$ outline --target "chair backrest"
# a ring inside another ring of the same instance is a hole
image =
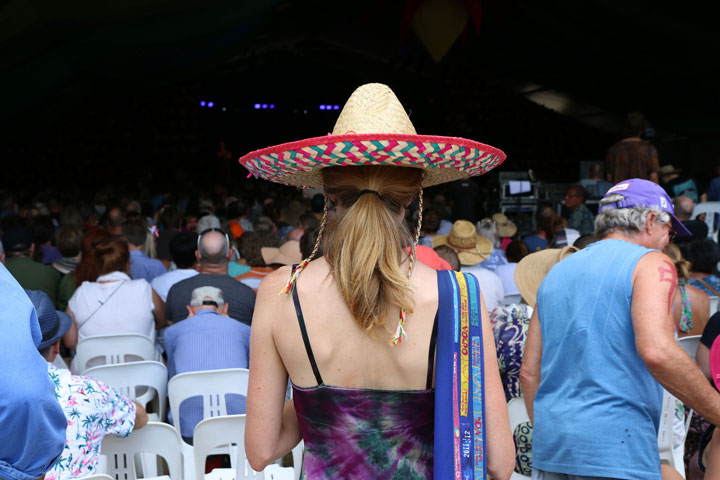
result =
[[[81,477],[82,480],[115,480],[110,475],[104,474],[96,474],[88,476],[85,477]]]
[[[510,399],[507,404],[511,432],[514,432],[516,427],[522,423],[530,421],[526,408],[524,397],[521,396]]]
[[[126,335],[108,335],[89,337],[79,341],[76,348],[75,367],[77,372],[82,373],[88,368],[88,362],[92,360],[99,365],[124,363],[141,360],[156,360],[156,350],[154,344],[148,337],[137,334],[128,334]]]
[[[720,214],[720,202],[715,201],[713,202],[703,202],[695,205],[691,218],[696,219],[700,214],[705,214],[705,222],[708,227],[708,237],[714,238],[716,242],[718,235],[717,229],[718,225],[715,222],[715,214]]]
[[[195,480],[203,480],[205,473],[205,463],[207,455],[216,448],[227,445],[233,445],[236,452],[235,459],[235,480],[256,479],[262,478],[262,474],[251,469],[246,459],[244,444],[245,415],[231,415],[207,418],[196,425],[193,435],[193,452],[195,468]]]
[[[197,396],[203,397],[203,419],[227,415],[227,409],[225,395],[232,394],[247,396],[249,369],[237,369],[225,369],[185,373],[176,375],[168,381],[168,393],[172,417],[175,425],[180,425],[180,405],[185,399]]]
[[[710,296],[710,313],[709,311],[710,317],[720,309],[720,297],[716,296]]]
[[[263,472],[265,480],[294,480],[294,467],[282,467],[276,464],[272,464],[265,468]]]
[[[127,438],[121,438],[114,436],[107,436],[103,441],[101,449],[102,454],[107,456],[107,472],[116,480],[134,480],[138,478],[134,458],[136,454],[141,452],[154,454],[164,458],[167,463],[171,480],[182,480],[182,441],[178,432],[171,425],[157,422],[150,422],[143,427],[134,431]]]
[[[678,343],[689,356],[694,360],[701,335],[694,335],[692,336],[688,336],[678,339]]]
[[[503,300],[503,304],[506,305],[517,304],[521,303],[522,299],[521,295],[520,294],[517,294],[513,295],[505,295]]]
[[[85,370],[84,375],[92,377],[102,381],[123,395],[145,406],[152,401],[155,407],[153,411],[158,414],[159,420],[164,420],[167,388],[167,369],[162,363],[154,361],[137,362],[98,366]],[[152,387],[144,389],[144,392],[138,392],[137,387]]]

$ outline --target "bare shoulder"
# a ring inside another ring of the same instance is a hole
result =
[[[267,275],[261,282],[257,292],[258,297],[273,294],[277,295],[282,290],[292,274],[292,266],[284,266]]]
[[[643,256],[638,262],[635,269],[635,275],[652,274],[657,275],[660,271],[671,270],[675,272],[675,267],[673,261],[664,253],[657,251],[652,251]],[[676,278],[676,274],[673,273],[672,277]]]

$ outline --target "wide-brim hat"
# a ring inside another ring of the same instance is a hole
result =
[[[52,345],[69,331],[72,325],[72,318],[66,313],[55,309],[52,302],[46,293],[36,290],[25,290],[36,311],[42,336],[41,342],[37,347],[38,350],[42,350]]]
[[[676,173],[680,173],[683,171],[680,169],[675,168],[672,164],[671,164],[660,167],[658,171],[659,175],[662,176]]]
[[[517,231],[517,226],[513,222],[509,220],[507,216],[501,213],[497,213],[492,216],[492,219],[495,223],[500,237],[512,237]]]
[[[267,247],[262,247],[261,250],[262,258],[266,265],[278,264],[287,265],[293,265],[298,264],[303,261],[299,241],[293,240],[289,240],[281,245],[279,248]]]
[[[419,168],[425,169],[422,186],[430,186],[471,176],[483,174],[502,163],[507,156],[500,149],[464,138],[424,135],[418,135],[405,110],[391,89],[386,85],[374,83],[364,85],[355,90],[343,108],[331,134],[283,144],[255,151],[240,158],[239,162],[249,170],[252,175],[271,181],[296,186],[323,188],[321,168],[336,166],[389,165]]]
[[[528,255],[521,259],[515,270],[514,276],[515,284],[523,299],[530,306],[535,307],[537,300],[537,293],[540,286],[545,277],[553,266],[571,254],[579,250],[572,246],[567,246],[562,248],[545,249]]]
[[[491,242],[482,236],[478,235],[474,224],[465,220],[457,220],[453,225],[448,235],[436,235],[433,239],[433,247],[445,245],[453,249],[457,254],[460,261],[461,265],[475,265],[487,259],[492,252],[492,246]]]

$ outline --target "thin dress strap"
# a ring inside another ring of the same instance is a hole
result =
[[[435,355],[437,336],[438,325],[438,321],[439,309],[435,316],[430,342],[428,358],[427,379],[426,385],[426,389],[432,389],[435,360]]]
[[[322,385],[324,384],[315,360],[309,340],[303,315],[299,300],[296,286],[292,291],[293,300],[304,344],[310,363],[318,385]]]

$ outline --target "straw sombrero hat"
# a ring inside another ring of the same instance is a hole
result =
[[[374,83],[364,85],[355,90],[345,105],[335,125],[332,134],[283,144],[255,151],[240,158],[239,162],[256,177],[289,185],[323,188],[321,168],[331,166],[394,165],[426,169],[422,186],[429,186],[485,173],[503,162],[506,156],[501,150],[478,142],[454,137],[418,135],[405,110],[389,86]]]
[[[517,231],[517,226],[513,222],[509,220],[507,216],[501,213],[497,213],[492,216],[492,219],[495,223],[500,237],[512,237]]]
[[[477,234],[476,228],[471,222],[464,220],[458,220],[453,225],[448,235],[438,235],[433,238],[433,247],[445,245],[453,249],[457,254],[460,261],[461,265],[475,265],[483,261],[489,257],[492,251],[492,245],[489,240]]]
[[[514,276],[515,283],[524,301],[530,306],[535,307],[537,300],[537,293],[540,286],[545,277],[553,266],[571,254],[579,250],[572,246],[567,246],[560,249],[552,248],[539,251],[525,256],[517,265]]]

